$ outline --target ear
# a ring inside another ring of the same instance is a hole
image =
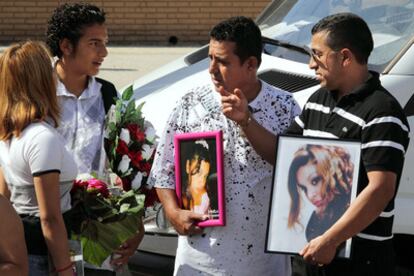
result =
[[[258,61],[256,57],[252,56],[250,56],[250,58],[249,56],[245,62],[247,66],[248,71],[249,70],[252,70],[256,72],[258,68]]]
[[[59,43],[60,50],[62,51],[63,55],[64,56],[68,56],[72,54],[74,49],[74,48],[71,42],[66,38],[63,38]]]
[[[354,54],[352,53],[350,49],[346,48],[344,48],[340,51],[342,58],[342,64],[344,67],[348,66],[352,63],[356,61]]]

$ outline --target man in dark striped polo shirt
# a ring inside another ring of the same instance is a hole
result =
[[[345,213],[327,232],[311,241],[300,253],[309,264],[330,264],[320,270],[308,265],[307,270],[324,271],[325,275],[393,275],[394,267],[392,239],[392,230],[394,206],[394,200],[403,166],[405,152],[408,146],[409,126],[401,107],[395,98],[381,86],[378,73],[368,71],[367,61],[373,46],[372,35],[366,23],[360,18],[351,14],[337,14],[323,19],[313,27],[311,44],[312,56],[309,66],[314,69],[322,87],[312,95],[304,107],[303,112],[288,129],[288,133],[312,136],[353,139],[361,140],[362,165],[358,196]],[[353,252],[352,260],[332,260],[336,251],[337,246],[349,237],[353,237]],[[301,262],[296,258],[296,264]]]
[[[287,133],[308,136],[354,139],[362,141],[362,164],[360,169],[359,192],[357,197],[340,219],[322,235],[310,241],[300,253],[303,257],[293,257],[293,275],[394,275],[394,264],[392,240],[392,230],[394,206],[394,200],[402,170],[404,161],[404,155],[409,143],[409,125],[400,105],[394,97],[381,86],[378,73],[369,71],[367,65],[368,58],[373,48],[372,35],[366,23],[356,15],[345,13],[325,17],[313,27],[311,44],[312,54],[309,66],[314,69],[322,87],[312,95],[304,107],[302,114],[296,118]],[[231,96],[222,98],[223,108],[227,110],[227,116],[248,126],[244,128],[244,132],[257,151],[268,161],[273,162],[275,138],[259,126],[251,117],[244,99]],[[351,259],[334,259],[338,245],[353,236],[353,254]]]

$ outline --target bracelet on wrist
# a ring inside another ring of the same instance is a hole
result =
[[[70,264],[64,267],[60,268],[56,268],[51,272],[54,273],[59,273],[67,270],[71,268],[72,268],[72,263],[70,263]]]
[[[238,122],[238,124],[242,129],[246,129],[248,127],[252,120],[251,112],[249,111],[248,110],[247,117],[247,118],[240,122]]]

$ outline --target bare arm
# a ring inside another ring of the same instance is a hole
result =
[[[40,216],[42,230],[48,249],[53,261],[55,268],[59,269],[67,267],[70,263],[69,251],[67,233],[61,212],[60,204],[59,175],[58,173],[48,173],[40,176],[34,177],[34,183],[36,195],[39,204]],[[68,269],[58,274],[60,275],[73,275],[73,273],[69,267]]]
[[[181,235],[198,234],[202,234],[202,229],[194,225],[195,222],[205,220],[209,217],[206,215],[197,214],[187,210],[180,209],[177,203],[175,191],[171,189],[163,188],[157,188],[156,191],[165,211],[167,217],[174,227],[177,232]]]
[[[0,166],[0,194],[4,196],[5,198],[10,199],[10,192],[8,188],[7,184],[4,177],[2,168]]]
[[[322,235],[309,242],[300,253],[306,261],[326,264],[331,262],[335,255],[337,246],[349,238],[357,234],[375,220],[381,213],[394,195],[396,186],[396,174],[388,171],[374,171],[368,173],[369,183],[367,187],[360,193],[341,218],[329,229]]]
[[[246,127],[242,127],[242,129],[250,143],[251,143],[256,152],[265,160],[269,163],[273,165],[275,164],[276,154],[276,142],[277,136],[273,134],[257,123],[255,119],[251,116],[251,121]]]
[[[22,222],[11,205],[6,198],[0,195],[0,216],[4,222],[0,228],[0,237],[4,237],[0,239],[0,275],[15,275],[28,275],[28,263],[27,252],[24,240],[24,232]]]
[[[128,263],[129,258],[134,254],[142,240],[144,236],[145,232],[144,226],[142,222],[142,220],[136,235],[133,237],[129,239],[123,244],[120,247],[120,248],[114,251],[115,254],[119,254],[119,257],[112,260],[111,262],[113,265],[120,266]]]
[[[246,98],[240,89],[235,89],[233,94],[223,90],[219,93],[222,95],[222,104],[223,114],[240,125],[247,138],[257,153],[265,160],[271,164],[275,164],[276,139],[276,135],[273,134],[256,122],[248,108],[248,103]]]

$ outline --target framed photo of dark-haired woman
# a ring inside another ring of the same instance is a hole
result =
[[[301,136],[279,135],[278,140],[276,158],[276,164],[274,170],[265,251],[271,253],[281,253],[298,254],[309,241],[321,235],[327,230],[342,216],[356,196],[358,183],[361,148],[360,142],[344,140]],[[337,257],[350,258],[352,239],[349,239],[340,246],[337,253]]]
[[[209,132],[202,132],[179,134],[174,136],[175,156],[176,192],[179,204],[184,209],[190,210],[196,213],[208,215],[208,220],[197,223],[199,227],[220,226],[225,226],[223,162],[223,144],[221,131],[211,131]]]

